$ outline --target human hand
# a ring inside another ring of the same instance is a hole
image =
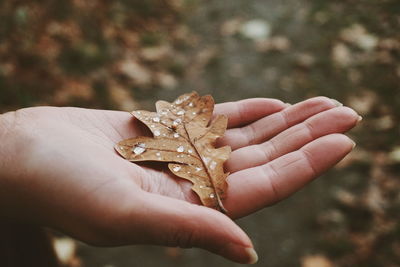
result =
[[[152,244],[187,247],[194,246],[203,248],[238,262],[246,263],[254,260],[251,241],[243,231],[225,215],[211,209],[197,205],[200,201],[190,188],[190,183],[169,173],[164,165],[157,164],[149,165],[131,163],[118,156],[113,147],[118,141],[145,133],[141,124],[128,113],[74,108],[39,107],[25,109],[2,115],[0,120],[3,130],[1,136],[4,141],[0,146],[0,214],[12,220],[22,220],[55,228],[88,243],[97,245]],[[232,218],[244,216],[274,203],[296,191],[341,159],[353,148],[353,142],[341,133],[353,128],[359,116],[349,108],[338,107],[328,98],[314,98],[289,107],[277,100],[267,99],[254,99],[216,105],[216,113],[228,115],[230,128],[220,141],[219,145],[230,145],[233,151],[225,169],[232,173],[228,178],[228,197],[224,204]]]

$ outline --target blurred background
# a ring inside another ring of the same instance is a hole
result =
[[[281,203],[238,221],[253,240],[260,257],[256,266],[280,267],[285,266],[319,267],[342,266],[400,266],[400,7],[399,0],[249,0],[245,1],[237,0],[120,0],[98,1],[72,0],[0,0],[0,113],[28,106],[49,105],[124,110],[129,111],[139,108],[153,109],[153,104],[157,99],[171,100],[183,93],[195,90],[202,94],[212,94],[217,102],[237,100],[250,97],[271,97],[294,103],[313,96],[324,95],[336,99],[360,113],[365,119],[350,134],[358,143],[357,148],[335,168],[303,190]],[[200,250],[139,246],[116,248],[94,248],[65,237],[60,237],[54,242],[58,255],[68,266],[107,267],[158,266],[241,266]]]

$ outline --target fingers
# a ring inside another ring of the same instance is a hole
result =
[[[298,150],[280,157],[266,164],[234,173],[228,177],[228,197],[225,203],[225,207],[229,210],[232,217],[241,217],[287,197],[300,189],[320,174],[334,165],[350,152],[354,146],[354,142],[343,134],[331,134],[315,140]]]
[[[316,97],[304,101],[289,107],[281,111],[268,116],[266,116],[253,123],[241,128],[237,128],[228,130],[223,138],[218,143],[219,146],[229,145],[234,150],[246,146],[262,142],[270,138],[292,126],[303,121],[312,116],[320,112],[336,107],[338,102],[325,97]]]
[[[64,110],[68,109],[69,111],[71,121],[80,125],[82,124],[82,118],[87,119],[94,127],[94,129],[102,129],[101,134],[105,134],[115,143],[122,139],[126,139],[133,136],[149,134],[148,128],[127,112],[114,111],[94,110],[71,108],[64,108]],[[282,101],[274,99],[260,98],[254,98],[233,102],[229,102],[215,105],[215,114],[225,114],[228,118],[228,127],[235,127],[249,123],[259,119],[267,115],[274,113],[283,109],[285,105]]]
[[[346,107],[338,107],[319,113],[300,123],[282,132],[268,141],[255,145],[243,147],[232,152],[230,159],[226,162],[225,167],[227,171],[232,173],[244,169],[253,167],[264,164],[290,152],[295,151],[313,140],[325,135],[336,133],[343,133],[349,130],[355,126],[359,119],[359,115],[351,109]]]
[[[257,120],[265,116],[272,114],[281,110],[287,106],[281,101],[276,99],[260,98],[253,98],[251,99],[247,99],[234,102],[229,102],[218,104],[215,107],[214,113],[217,115],[226,115],[228,118],[228,128],[241,126]]]
[[[140,213],[132,214],[131,219],[126,228],[126,233],[136,240],[140,243],[185,247],[197,247],[205,249],[229,259],[241,263],[254,263],[257,259],[252,243],[248,237],[231,219],[219,212],[212,209],[197,205],[187,203],[187,202],[158,195],[146,193]],[[136,223],[136,229],[131,227]],[[140,223],[139,227],[137,224],[138,220]]]

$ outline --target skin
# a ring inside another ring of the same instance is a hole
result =
[[[229,121],[228,129],[225,136],[218,141],[218,146],[230,145],[233,151],[225,169],[231,173],[228,179],[228,198],[223,202],[229,213],[225,215],[214,210],[201,206],[198,198],[190,189],[191,185],[188,181],[172,176],[164,164],[134,164],[123,159],[112,149],[118,141],[147,133],[142,125],[127,112],[95,110],[72,108],[40,107],[23,109],[0,115],[0,216],[10,221],[30,223],[57,229],[87,243],[100,246],[108,246],[130,244],[155,244],[167,246],[199,247],[240,263],[256,262],[256,257],[250,238],[231,220],[245,216],[271,205],[291,195],[333,166],[352,150],[355,143],[343,134],[357,124],[359,117],[352,109],[342,106],[328,98],[316,97],[290,106],[274,99],[250,99],[216,105],[215,113],[228,115]]]

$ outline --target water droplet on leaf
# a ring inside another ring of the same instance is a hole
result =
[[[210,160],[210,158],[206,157],[202,157],[202,158],[206,165],[208,165],[208,164]]]
[[[179,166],[175,166],[173,169],[174,172],[177,172],[181,170],[181,167]]]
[[[146,151],[145,145],[144,143],[140,143],[138,144],[132,149],[133,153],[136,153],[134,154],[139,155]]]
[[[213,161],[211,161],[210,165],[210,169],[213,170],[214,170],[217,164],[217,162]]]
[[[175,120],[174,119],[173,124],[175,126],[177,126],[183,121],[179,118]]]

